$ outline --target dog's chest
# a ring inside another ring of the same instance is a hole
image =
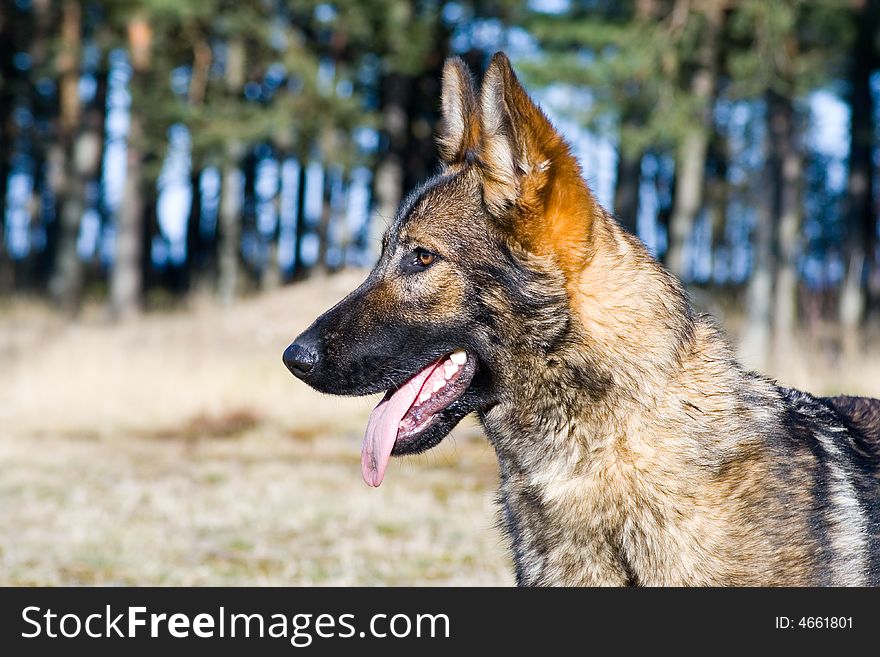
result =
[[[546,467],[524,476],[502,461],[500,495],[503,523],[511,542],[518,584],[602,584],[619,585],[637,583],[637,578],[626,554],[625,535],[628,526],[642,523],[634,517],[632,484],[615,468],[593,467],[586,473],[572,474],[564,463],[554,463],[547,461]]]
[[[628,464],[595,455],[587,466],[582,461],[575,470],[568,469],[569,460],[554,464],[549,459],[546,467],[525,474],[502,462],[500,494],[504,526],[510,538],[518,583],[529,585],[645,585],[683,583],[705,568],[707,556],[694,532],[701,526],[686,509],[682,509],[680,497],[665,494],[663,489]]]

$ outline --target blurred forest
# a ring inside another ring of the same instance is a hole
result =
[[[359,476],[362,429],[377,399],[339,400],[296,383],[278,360],[282,349],[321,312],[354,287],[377,256],[380,235],[405,194],[434,171],[441,69],[446,56],[460,54],[479,76],[496,49],[508,52],[521,78],[569,140],[598,199],[687,285],[698,308],[716,313],[746,362],[790,385],[820,393],[880,396],[880,147],[880,0],[0,0],[0,472],[0,585],[512,584],[509,558],[492,525],[498,460],[476,424],[465,420],[435,451],[392,463],[394,484],[367,490]]]
[[[878,125],[880,0],[477,0],[471,1],[307,0],[1,0],[0,25],[0,296],[44,297],[64,313],[75,314],[86,300],[99,299],[118,319],[199,292],[225,301],[345,267],[372,264],[381,232],[405,193],[434,170],[440,70],[447,55],[460,54],[479,75],[495,49],[508,51],[524,80],[582,155],[585,173],[602,201],[698,294],[703,287],[745,309],[745,336],[757,359],[802,332],[831,330],[841,344],[857,344],[869,323],[880,320],[880,265],[878,255]]]

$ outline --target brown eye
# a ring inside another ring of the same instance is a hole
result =
[[[421,248],[417,248],[407,256],[401,264],[404,271],[408,273],[418,273],[426,270],[438,260],[441,256]]]

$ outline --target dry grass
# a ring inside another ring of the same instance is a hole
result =
[[[437,584],[489,585],[513,582],[491,502],[498,472],[492,451],[473,425],[463,426],[432,453],[392,463],[384,486],[369,490],[360,479],[360,439],[374,399],[340,399],[319,395],[293,379],[279,361],[284,347],[313,317],[357,284],[358,272],[283,290],[227,309],[202,304],[184,313],[151,316],[119,328],[105,324],[97,310],[72,326],[39,308],[18,303],[0,315],[0,584],[310,585]]]
[[[279,360],[284,347],[310,320],[353,287],[362,275],[355,272],[290,288],[226,308],[199,303],[186,312],[152,315],[124,327],[106,324],[97,308],[72,325],[40,308],[21,303],[0,310],[0,584],[180,584],[184,585],[303,584],[512,584],[512,576],[491,501],[498,474],[493,453],[472,423],[463,425],[437,449],[419,457],[393,461],[382,488],[370,490],[360,480],[359,447],[366,418],[376,399],[341,399],[318,395],[289,376]],[[825,394],[843,390],[880,396],[880,357],[863,357],[849,367],[831,367],[825,357],[804,347],[790,359],[779,357],[772,373],[785,382]]]

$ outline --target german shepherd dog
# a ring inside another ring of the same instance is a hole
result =
[[[458,58],[447,61],[443,75],[439,173],[410,195],[383,237],[381,258],[364,283],[317,320],[286,349],[283,360],[292,373],[318,391],[342,396],[388,392],[369,417],[362,452],[362,474],[369,486],[380,486],[391,455],[417,454],[436,445],[468,414],[477,413],[500,465],[500,521],[510,541],[518,585],[880,585],[880,400],[854,397],[816,398],[743,369],[711,320],[694,314],[680,284],[593,197],[568,146],[519,83],[505,54],[494,55],[478,93],[468,69]]]

